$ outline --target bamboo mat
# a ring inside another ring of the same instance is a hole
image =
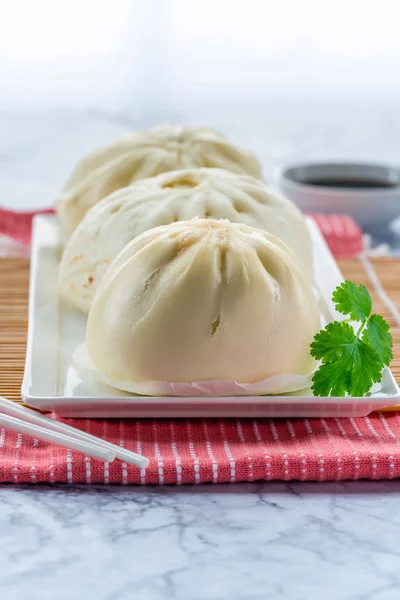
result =
[[[20,391],[23,375],[26,346],[28,308],[29,260],[22,258],[0,259],[0,394],[16,402],[21,402]],[[358,283],[363,283],[369,290],[373,299],[374,311],[380,313],[390,323],[394,344],[394,357],[391,368],[396,379],[400,383],[400,328],[386,306],[377,296],[363,267],[359,260],[339,260],[339,266],[345,278],[353,280]],[[400,260],[378,258],[370,261],[384,289],[396,306],[400,309]]]

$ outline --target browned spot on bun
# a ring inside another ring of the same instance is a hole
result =
[[[89,276],[88,279],[87,283],[83,284],[83,288],[87,289],[87,287],[88,289],[93,282],[94,282],[94,278],[91,276]]]
[[[81,255],[78,255],[72,258],[71,262],[74,263],[79,261],[83,259],[83,254],[79,254]]]

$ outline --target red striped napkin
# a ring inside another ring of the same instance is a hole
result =
[[[14,211],[6,209],[0,207],[0,256],[6,254],[7,250],[17,253],[26,254],[29,248],[31,240],[32,223],[33,217],[37,214],[51,214],[55,212],[52,208],[36,211]]]
[[[322,214],[321,213],[311,215],[315,220],[323,235],[333,255],[338,258],[354,257],[364,249],[363,239],[361,230],[358,224],[348,215]]]
[[[342,257],[353,256],[362,251],[363,247],[363,242],[362,233],[356,222],[347,215],[313,214],[312,216],[317,223],[327,243],[333,254],[337,257]],[[27,254],[26,248],[30,246],[32,221],[35,214],[50,214],[54,212],[52,209],[46,209],[39,211],[18,212],[0,208],[0,253],[6,254],[7,250],[14,253]]]
[[[0,429],[0,482],[64,483],[117,483],[154,484],[215,483],[262,480],[289,480],[322,481],[353,479],[392,479],[400,476],[400,415],[396,413],[380,413],[367,418],[321,419],[265,419],[211,420],[207,419],[175,420],[63,420],[69,424],[149,457],[151,461],[147,470],[140,470],[117,461],[109,464],[14,433]]]
[[[381,413],[366,418],[324,419],[230,419],[150,420],[64,420],[69,424],[149,457],[151,462],[147,471],[140,470],[116,461],[110,465],[0,428],[0,482],[37,482],[171,484],[268,480],[294,480],[321,481],[364,478],[373,479],[400,477],[400,415],[396,413],[385,414]],[[349,217],[341,215],[313,215],[334,254],[338,256],[353,256],[363,249],[361,230]],[[12,213],[0,209],[0,234],[8,243],[10,255],[10,239],[17,240],[20,244],[11,246],[25,252],[29,244],[32,213]]]

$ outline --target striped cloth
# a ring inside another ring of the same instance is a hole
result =
[[[183,484],[209,482],[215,483],[266,480],[326,481],[352,479],[392,479],[400,476],[400,415],[396,413],[380,413],[367,418],[323,419],[232,419],[150,420],[63,420],[69,424],[149,457],[151,461],[147,470],[140,470],[117,461],[108,464],[0,428],[0,482],[64,483]]]
[[[113,420],[65,419],[66,423],[149,457],[151,461],[148,470],[140,470],[117,461],[110,465],[0,428],[0,482],[31,482],[168,484],[270,480],[295,480],[320,481],[367,478],[372,479],[395,478],[400,476],[400,415],[396,413],[378,413],[367,418],[269,419]],[[313,215],[333,252],[338,256],[352,256],[362,250],[362,237],[359,228],[349,217],[338,215]],[[0,245],[4,255],[26,253],[29,245],[32,213],[11,213],[0,209],[0,231],[3,241]]]
[[[316,222],[322,233],[333,255],[338,258],[350,258],[355,256],[364,249],[362,233],[358,224],[348,215],[320,214],[311,215]]]
[[[335,256],[343,258],[347,257],[351,257],[362,251],[363,247],[363,240],[361,230],[355,221],[347,215],[312,214],[312,216],[317,223],[330,249]],[[31,232],[32,220],[35,214],[49,214],[53,213],[53,209],[46,209],[35,212],[31,211],[25,212],[19,212],[7,210],[0,207],[0,256],[15,255],[25,255],[29,254],[29,247],[31,239]]]
[[[31,239],[32,223],[33,217],[37,214],[51,214],[55,212],[52,208],[36,211],[13,211],[0,207],[0,256],[28,256]]]

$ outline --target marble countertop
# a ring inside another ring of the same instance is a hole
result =
[[[322,160],[363,161],[400,165],[400,116],[397,106],[352,106],[285,104],[268,106],[210,108],[193,106],[185,110],[161,113],[116,112],[93,109],[81,110],[4,111],[0,109],[0,177],[1,195],[0,204],[17,210],[49,207],[69,175],[77,159],[87,152],[114,139],[118,135],[132,129],[144,129],[162,123],[205,125],[222,131],[234,142],[255,152],[262,164],[264,176],[270,185],[275,186],[278,172],[282,166],[298,162]],[[400,232],[395,234],[386,229],[373,232],[373,243],[389,242],[392,252],[400,254]]]
[[[1,205],[19,209],[49,206],[65,181],[77,159],[87,152],[129,130],[138,128],[143,129],[162,123],[201,125],[219,129],[236,143],[255,152],[262,163],[265,177],[269,182],[273,179],[277,168],[292,162],[314,160],[357,160],[387,162],[400,165],[400,115],[398,107],[346,106],[279,105],[216,109],[191,107],[187,112],[146,114],[105,112],[100,110],[70,111],[53,110],[29,112],[0,111],[0,163]]]
[[[84,487],[0,487],[0,599],[5,600],[68,600],[72,599],[99,600],[315,600],[398,600],[400,585],[400,482],[359,482],[342,483],[270,483],[164,488]]]
[[[332,484],[279,483],[168,488],[0,486],[0,600],[76,600],[167,600],[321,600],[398,600],[400,584],[400,482],[355,482]],[[203,124],[221,129],[238,143],[255,151],[262,161],[266,178],[272,180],[276,168],[287,162],[310,159],[353,159],[400,163],[400,119],[397,107],[381,109],[370,107],[282,107],[216,111],[199,110],[186,114],[125,114],[96,111],[22,113],[0,112],[0,166],[1,204],[14,209],[30,209],[49,205],[80,155],[129,128],[145,128],[160,122]]]

